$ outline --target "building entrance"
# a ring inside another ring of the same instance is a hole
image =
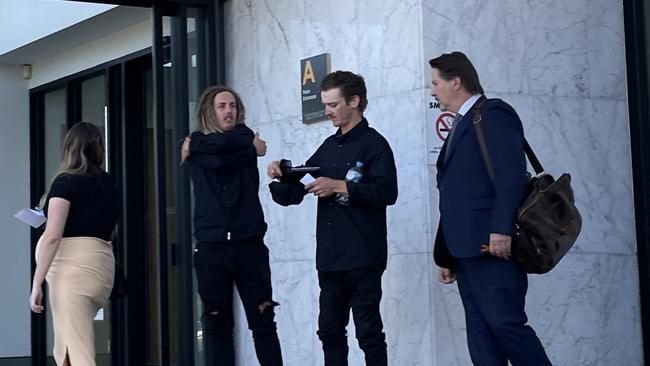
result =
[[[63,136],[72,125],[81,121],[96,123],[104,133],[107,150],[104,166],[115,179],[120,191],[122,212],[114,245],[118,266],[120,295],[115,296],[95,321],[97,361],[99,365],[203,365],[202,336],[200,323],[201,305],[196,291],[192,262],[191,191],[188,177],[180,163],[180,148],[182,140],[194,125],[194,107],[200,93],[206,86],[223,80],[222,45],[222,2],[198,1],[141,1],[135,6],[152,7],[152,47],[31,90],[31,199],[36,204],[57,170]],[[52,329],[49,315],[32,317],[32,345],[33,365],[52,364]],[[40,234],[35,230],[32,234],[33,249]]]

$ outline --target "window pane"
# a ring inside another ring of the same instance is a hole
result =
[[[205,19],[202,15],[203,9],[189,7],[187,11],[187,24],[188,90],[189,102],[188,107],[189,117],[188,119],[189,123],[188,130],[192,131],[196,129],[196,123],[195,112],[198,99],[204,88],[205,70],[205,53],[203,48],[205,31]],[[193,270],[193,297],[194,343],[194,364],[197,366],[203,366],[205,362],[203,334],[202,324],[200,319],[203,312],[203,307],[198,292],[195,272]],[[191,190],[191,219],[193,224],[194,206],[194,192]],[[196,243],[192,236],[192,246],[186,249],[192,249]]]
[[[106,76],[104,74],[85,80],[81,83],[82,95],[81,94],[82,106],[82,121],[94,124],[99,127],[103,134],[106,148],[104,163],[104,168],[109,171],[108,160],[108,152],[109,144],[107,138],[109,136],[107,120],[108,116],[108,108],[106,100]]]
[[[45,108],[44,124],[45,130],[45,184],[47,188],[58,171],[61,157],[61,150],[64,138],[67,132],[66,115],[66,92],[64,87],[45,94],[44,98]]]
[[[64,87],[44,94],[44,153],[45,188],[49,190],[50,183],[59,170],[59,166],[63,141],[67,132],[66,113],[66,91]],[[52,315],[49,306],[45,306],[46,310],[46,320],[47,338],[46,347],[48,358],[52,357],[54,340],[52,319]]]
[[[104,168],[108,171],[109,167],[107,158],[109,151],[110,145],[107,138],[109,136],[107,120],[108,108],[106,98],[106,78],[105,74],[81,81],[81,103],[82,121],[94,124],[100,129],[104,138],[105,149]],[[100,310],[94,321],[95,343],[96,359],[99,366],[107,366],[111,364],[111,357],[110,353],[111,345],[111,313],[110,303]]]

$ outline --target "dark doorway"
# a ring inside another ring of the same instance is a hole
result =
[[[192,265],[191,190],[188,178],[180,164],[179,146],[195,122],[192,116],[199,94],[207,85],[223,82],[223,1],[191,0],[143,1],[127,4],[152,8],[152,47],[30,90],[31,126],[31,195],[33,205],[38,202],[56,168],[62,139],[69,127],[85,118],[100,120],[105,133],[108,153],[106,165],[118,184],[121,194],[122,215],[114,245],[118,269],[124,275],[123,296],[113,298],[104,316],[97,359],[101,366],[148,365],[202,365],[202,332],[200,323],[201,305],[195,290]],[[51,362],[51,337],[46,316],[32,316],[32,364],[42,366]],[[33,249],[41,233],[32,231]],[[120,4],[128,2],[96,1]]]
[[[113,246],[117,264],[120,291],[95,318],[96,357],[99,366],[192,364],[194,356],[194,332],[192,306],[192,273],[191,258],[180,252],[180,247],[190,254],[192,244],[189,234],[189,188],[178,181],[186,180],[179,166],[180,139],[187,134],[188,124],[175,124],[173,104],[165,104],[160,112],[155,108],[154,73],[151,49],[139,52],[32,90],[32,199],[36,204],[56,173],[63,139],[68,129],[77,122],[85,121],[97,124],[104,133],[107,153],[104,166],[114,178],[120,191],[122,212]],[[50,313],[35,317],[33,323],[33,365],[53,365],[52,353],[53,335]],[[172,85],[171,67],[161,68],[163,84]],[[168,88],[163,90],[165,102],[171,100],[174,93]],[[34,231],[33,247],[42,232]],[[167,50],[163,63],[172,63]],[[157,125],[156,111],[165,123]],[[169,36],[165,41],[169,49]]]
[[[650,144],[650,92],[649,88],[650,62],[650,8],[646,0],[624,0],[625,43],[626,49],[628,98],[633,176],[634,202],[640,290],[644,357],[646,365],[650,364]]]

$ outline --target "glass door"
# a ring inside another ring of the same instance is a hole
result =
[[[49,185],[58,172],[62,149],[63,142],[68,129],[66,108],[67,104],[67,95],[65,86],[45,93],[43,97],[43,108],[44,164],[44,186],[49,188]],[[53,349],[54,339],[51,308],[47,305],[47,296],[45,302],[46,340],[46,353],[49,364],[54,364],[53,355]]]
[[[44,157],[44,185],[46,189],[58,172],[64,138],[71,122],[75,123],[81,120],[97,125],[101,131],[105,131],[106,153],[108,157],[110,146],[108,142],[108,126],[107,121],[108,107],[106,97],[106,80],[105,73],[84,80],[71,82],[66,86],[44,93],[43,97],[44,113],[43,117]],[[97,365],[102,366],[111,366],[111,333],[110,304],[104,308],[100,310],[94,320],[95,342],[97,357]],[[51,309],[46,306],[46,351],[50,363],[52,363],[52,352],[54,338]],[[75,98],[73,90],[80,90],[81,110],[81,118],[76,120],[74,112],[68,109],[70,98]],[[108,172],[107,159],[103,165]]]
[[[187,27],[186,31],[187,39],[187,53],[188,97],[188,131],[194,131],[196,128],[196,107],[200,96],[207,83],[206,76],[207,72],[206,67],[206,53],[202,45],[205,45],[206,39],[205,35],[206,25],[206,20],[203,12],[198,8],[191,7],[187,9]],[[192,332],[194,341],[193,348],[194,365],[199,366],[205,366],[205,356],[201,318],[203,311],[203,305],[200,299],[195,274],[192,270],[191,289],[192,287],[191,304],[193,324]],[[193,223],[194,196],[190,186],[191,207],[190,218]],[[186,250],[194,247],[196,243],[193,237],[191,237],[191,245],[186,246]]]
[[[118,340],[123,351],[120,355],[122,362],[113,363],[119,365],[160,365],[160,330],[158,301],[160,294],[158,279],[159,270],[158,251],[159,230],[156,219],[158,210],[156,198],[156,179],[154,127],[154,99],[151,55],[149,54],[124,63],[124,84],[121,89],[124,119],[120,123],[121,137],[120,142],[122,154],[118,161],[121,173],[121,188],[123,199],[122,229],[120,237],[123,249],[122,258],[126,276],[126,294],[123,321],[119,323]]]
[[[84,75],[47,85],[32,91],[31,99],[32,201],[36,205],[58,172],[64,138],[70,126],[81,121],[96,124],[102,133],[106,145],[103,167],[116,181],[119,191],[123,191],[127,176],[135,183],[142,176],[142,167],[130,172],[124,170],[122,164],[128,152],[122,153],[125,137],[132,139],[135,135],[119,133],[124,127],[121,122],[124,88],[121,76],[123,64],[100,66]],[[111,298],[111,302],[98,312],[93,320],[97,366],[125,365],[126,340],[129,333],[125,316],[126,300]],[[46,315],[32,315],[33,365],[53,365],[52,351],[54,338],[51,312],[46,302]],[[117,260],[123,259],[123,250],[125,223],[138,221],[122,219],[118,225],[118,237],[112,242]],[[145,212],[146,200],[137,208],[136,201],[122,200],[121,205],[125,211]],[[147,256],[134,256],[138,262],[132,267],[147,268],[142,263]],[[34,230],[32,234],[32,251],[41,232]],[[142,236],[130,241],[136,246],[142,246]],[[147,61],[151,71],[150,53],[138,59]],[[142,143],[136,139],[130,146],[143,147]],[[137,283],[136,278],[145,276],[139,273],[133,280],[134,289]],[[142,111],[145,107],[142,103],[135,108]],[[138,91],[143,95],[146,89],[142,87]],[[135,311],[133,319],[140,315]],[[120,353],[116,359],[116,350]],[[127,102],[131,103],[136,99],[132,99]],[[137,119],[142,124],[143,120]]]
[[[159,297],[161,365],[203,365],[202,328],[199,320],[201,312],[199,297],[195,285],[192,258],[193,251],[191,189],[188,173],[180,163],[180,148],[183,140],[193,128],[195,121],[193,116],[199,95],[206,86],[209,69],[205,49],[209,42],[206,38],[207,19],[213,5],[199,7],[189,7],[183,2],[172,6],[154,5],[154,87],[155,103],[154,134],[155,156],[158,212],[157,223],[160,233],[158,245],[159,280],[161,292]]]
[[[108,119],[109,109],[106,90],[107,90],[106,76],[104,72],[100,73],[102,74],[80,81],[81,99],[81,121],[88,122],[94,124],[102,131],[106,148],[103,166],[108,173],[112,173],[108,157],[111,153],[111,145]],[[95,346],[97,366],[107,366],[111,365],[111,304],[109,303],[104,308],[99,310],[93,321],[95,334]]]
[[[160,295],[159,299],[160,325],[160,365],[193,365],[193,355],[189,351],[192,344],[191,328],[191,308],[187,306],[191,297],[191,284],[187,286],[187,279],[191,279],[192,267],[189,258],[191,244],[189,210],[188,180],[180,163],[180,147],[183,139],[187,134],[187,104],[182,102],[187,99],[187,59],[180,56],[186,46],[181,37],[185,32],[186,23],[182,17],[186,8],[182,5],[171,7],[154,7],[154,14],[159,14],[154,23],[157,40],[154,44],[154,87],[156,116],[153,127],[157,176],[158,195],[157,199],[158,209],[157,223],[161,234],[158,239],[158,248]]]
[[[192,256],[193,252],[191,187],[187,172],[180,164],[180,148],[183,139],[195,127],[194,114],[198,97],[206,86],[223,80],[223,3],[204,0],[182,1],[141,1],[141,5],[152,7],[153,33],[153,48],[96,67],[74,76],[32,90],[32,201],[36,201],[57,170],[63,138],[71,125],[80,121],[95,123],[104,133],[107,149],[105,166],[115,178],[121,194],[122,212],[115,247],[117,261],[123,265],[126,281],[124,298],[114,299],[95,320],[97,360],[99,365],[203,365],[203,349],[200,317],[202,310],[195,283]],[[44,366],[52,352],[52,330],[45,317],[32,317],[34,365]],[[34,246],[39,236],[34,231],[32,241]]]

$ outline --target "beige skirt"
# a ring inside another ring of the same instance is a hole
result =
[[[114,281],[115,262],[111,243],[98,238],[90,237],[74,237],[62,239],[54,259],[46,276],[49,293],[49,303],[52,313],[54,332],[54,347],[53,352],[57,365],[63,365],[67,353],[72,365],[95,365],[95,354],[93,320],[98,310],[107,303]]]

